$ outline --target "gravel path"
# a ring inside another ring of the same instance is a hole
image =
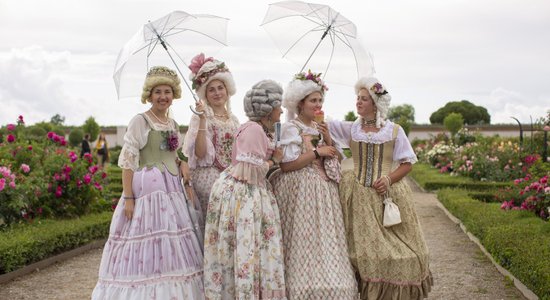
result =
[[[428,245],[430,251],[431,265],[435,285],[428,299],[485,299],[489,300],[504,299],[525,299],[509,280],[503,277],[479,249],[462,231],[459,226],[452,222],[438,206],[438,201],[433,193],[422,193],[412,185],[414,189],[414,199]],[[89,299],[96,282],[99,263],[101,258],[102,249],[96,249],[66,261],[17,279],[11,282],[0,285],[0,299]]]

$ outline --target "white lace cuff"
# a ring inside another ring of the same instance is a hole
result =
[[[241,153],[236,156],[236,160],[240,162],[244,162],[253,164],[259,166],[261,166],[265,164],[265,160],[261,157],[256,154],[252,153]]]
[[[269,165],[266,161],[262,165],[258,165],[245,162],[240,162],[235,165],[229,167],[227,171],[231,176],[240,181],[243,181],[249,184],[256,185],[264,187],[266,180],[266,175],[269,169]]]
[[[118,162],[118,166],[123,169],[129,169],[133,171],[137,170],[139,166],[139,150],[126,144],[125,144],[122,149],[120,153]]]

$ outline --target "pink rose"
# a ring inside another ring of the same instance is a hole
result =
[[[5,180],[4,178],[0,178],[0,191],[4,190],[5,186]]]
[[[52,139],[55,134],[55,133],[50,131],[50,132],[47,133],[47,137],[50,139]]]
[[[55,196],[59,198],[60,197],[62,196],[63,191],[61,186],[57,186],[55,194]]]
[[[10,133],[7,137],[7,142],[11,143],[15,141],[15,136],[11,134]]]
[[[15,181],[11,181],[9,184],[10,188],[15,189],[16,187]]]
[[[13,124],[8,124],[7,126],[7,130],[10,131],[11,131],[15,130],[16,126]]]
[[[92,178],[91,174],[87,173],[83,178],[83,180],[85,184],[89,184],[91,181],[91,176]]]
[[[25,173],[29,173],[30,171],[30,167],[26,164],[21,164],[20,169],[21,167],[21,170]]]

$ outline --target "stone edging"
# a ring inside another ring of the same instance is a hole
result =
[[[64,261],[84,253],[90,250],[98,248],[103,247],[107,239],[102,240],[97,240],[95,241],[80,247],[40,261],[8,273],[0,275],[0,284],[8,282],[18,277],[29,274],[37,270],[42,269],[55,263]]]
[[[459,225],[462,230],[468,237],[471,241],[475,243],[501,274],[509,278],[513,281],[515,287],[529,300],[539,300],[539,297],[535,294],[526,286],[519,280],[508,271],[495,261],[494,259],[481,243],[477,237],[468,231],[464,224],[456,217],[443,206],[438,198],[438,207],[447,215],[450,220]],[[423,192],[426,192],[412,177],[408,176],[409,182],[417,186],[417,188]]]

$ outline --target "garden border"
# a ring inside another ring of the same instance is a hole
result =
[[[506,269],[496,262],[489,252],[485,248],[481,243],[477,237],[467,230],[466,226],[462,222],[461,220],[456,217],[449,211],[446,208],[440,201],[437,197],[435,198],[439,201],[437,205],[447,216],[452,221],[459,226],[469,239],[477,245],[485,256],[488,257],[491,262],[500,273],[504,276],[509,278],[513,281],[514,285],[527,299],[532,300],[539,300],[539,297],[533,292],[524,284],[514,276]],[[417,188],[423,192],[428,193],[422,186],[420,186],[412,176],[407,176],[411,183],[417,186]]]
[[[62,262],[75,257],[93,249],[99,248],[103,247],[107,240],[108,239],[102,239],[100,240],[96,240],[92,242],[82,246],[62,253],[45,259],[31,264],[19,269],[15,270],[11,272],[0,275],[0,284],[6,283],[13,280],[17,278],[31,273],[38,270],[43,269],[52,265],[59,262]]]

